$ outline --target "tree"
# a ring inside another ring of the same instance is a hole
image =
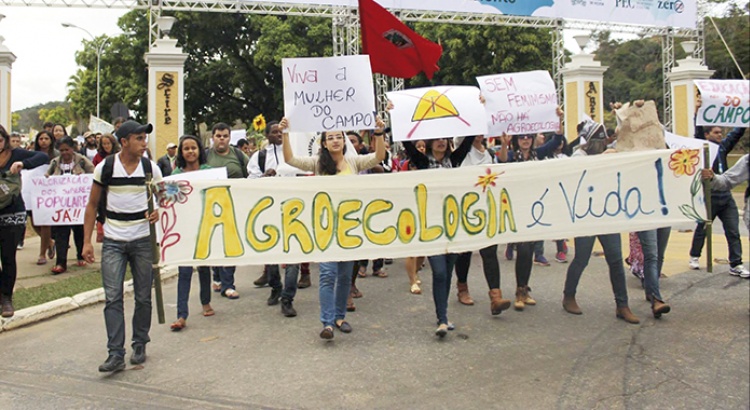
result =
[[[729,3],[729,7],[723,18],[717,18],[713,19],[727,42],[729,47],[746,76],[750,75],[750,1],[741,7],[734,3]],[[706,61],[709,68],[716,70],[712,78],[718,79],[742,79],[742,76],[723,43],[710,19],[706,18],[705,24],[705,49]]]
[[[66,126],[72,123],[71,113],[69,109],[63,105],[57,105],[59,106],[49,109],[43,108],[39,109],[39,118],[42,123],[50,122],[56,124],[61,124]]]
[[[21,116],[18,112],[13,112],[11,115],[11,129],[13,130],[17,130],[19,126]]]

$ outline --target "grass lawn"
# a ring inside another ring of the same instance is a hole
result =
[[[95,270],[76,275],[57,282],[26,289],[19,289],[13,293],[14,308],[18,310],[32,306],[38,305],[64,297],[71,297],[79,293],[102,287],[101,274],[99,270]],[[126,281],[131,279],[131,274],[128,268],[125,279]]]
[[[731,167],[745,154],[736,154],[734,153],[738,150],[734,150],[732,154],[731,152],[727,157],[727,161],[730,168]],[[747,187],[748,182],[745,182],[741,184],[732,189],[732,192],[744,193]]]

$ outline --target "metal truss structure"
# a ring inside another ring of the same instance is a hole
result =
[[[553,65],[552,74],[562,106],[563,82],[561,72],[565,63],[563,29],[594,31],[606,31],[644,36],[662,36],[662,55],[664,102],[663,123],[671,129],[672,93],[666,75],[674,66],[674,38],[685,38],[699,41],[693,56],[705,61],[705,50],[703,24],[706,8],[702,0],[698,0],[698,29],[662,27],[577,20],[564,20],[555,18],[481,13],[464,13],[414,10],[391,10],[403,21],[426,22],[475,25],[496,25],[550,29],[552,34]],[[243,0],[0,0],[0,5],[11,6],[76,8],[149,9],[150,45],[159,37],[158,28],[155,23],[162,11],[221,12],[233,13],[291,15],[332,18],[334,55],[353,55],[359,52],[358,15],[356,9],[352,7],[315,4],[298,4]],[[378,110],[382,112],[385,107],[384,93],[389,87],[394,90],[403,88],[403,79],[391,79],[390,84],[386,77],[377,75]]]

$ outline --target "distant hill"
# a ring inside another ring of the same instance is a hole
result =
[[[51,109],[61,105],[68,107],[71,103],[63,101],[53,101],[37,105],[13,112],[20,115],[18,126],[18,128],[13,130],[21,133],[28,133],[30,128],[33,128],[37,130],[41,129],[43,125],[38,113],[40,109]]]

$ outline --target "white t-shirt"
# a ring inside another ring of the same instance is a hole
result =
[[[93,161],[94,157],[97,155],[98,151],[97,149],[92,149],[86,148],[85,155],[90,161]]]
[[[123,221],[106,218],[104,225],[104,237],[120,241],[131,241],[149,236],[149,225],[144,216],[147,209],[146,186],[115,186],[109,185],[107,192],[102,192],[102,195],[107,195],[107,210],[120,213],[130,213],[143,212],[144,220],[128,221]],[[114,164],[112,178],[130,178],[145,177],[143,166],[140,162],[132,174],[127,174],[120,160],[120,154],[116,154]],[[161,171],[155,163],[151,161],[153,182],[160,182],[162,178]],[[101,161],[94,170],[94,180],[101,184],[102,171],[106,161]]]

